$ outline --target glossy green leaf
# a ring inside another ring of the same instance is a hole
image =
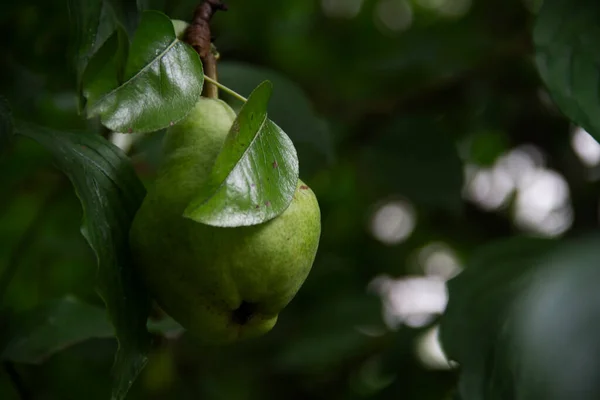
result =
[[[540,75],[548,89],[552,98],[562,112],[574,122],[582,127],[598,140],[600,140],[600,95],[598,88],[600,81],[600,3],[592,0],[545,0],[538,16],[533,35],[536,51],[536,60]]]
[[[267,106],[272,90],[271,82],[263,82],[252,93],[238,115],[225,141],[223,148],[218,156],[206,186],[188,206],[184,213],[186,217],[205,224],[225,227],[248,226],[262,223],[274,218],[285,210],[290,204],[298,182],[298,161],[295,149],[291,141],[283,131],[267,117]]]
[[[288,78],[275,71],[245,63],[222,61],[219,65],[219,81],[239,93],[245,94],[250,93],[257,83],[267,80],[273,83],[273,95],[268,107],[270,118],[276,122],[288,135],[293,142],[297,150],[299,158],[302,162],[300,166],[301,177],[310,175],[332,161],[334,154],[332,137],[324,121],[317,116],[309,99],[300,87]]]
[[[13,135],[13,128],[12,113],[9,105],[7,101],[2,97],[0,97],[0,155],[5,151],[9,144]]]
[[[17,132],[36,141],[52,153],[58,166],[70,179],[81,202],[84,212],[82,232],[97,256],[99,268],[99,292],[106,304],[110,320],[114,326],[119,343],[114,368],[115,376],[113,399],[123,399],[132,383],[146,363],[150,339],[146,329],[146,323],[149,310],[149,298],[145,288],[134,271],[130,257],[128,242],[128,233],[133,218],[145,195],[145,190],[135,173],[129,159],[116,147],[100,136],[83,133],[60,132],[21,122],[17,127]]]
[[[463,272],[448,282],[449,301],[440,326],[440,338],[446,354],[450,359],[458,362],[461,368],[459,386],[461,397],[466,400],[501,399],[505,395],[516,390],[509,371],[517,371],[511,359],[511,328],[509,317],[513,309],[515,299],[528,288],[532,281],[532,277],[543,256],[557,245],[556,241],[543,239],[515,237],[502,242],[490,244],[474,254]]]
[[[8,335],[8,339],[0,354],[1,359],[14,362],[37,364],[41,363],[54,354],[66,348],[91,338],[104,338],[114,336],[114,332],[106,313],[103,309],[83,303],[72,297],[49,301],[37,308],[11,318]]]
[[[176,38],[172,22],[166,15],[155,11],[145,11],[143,15],[130,47],[123,75],[123,81],[120,85],[105,93],[95,101],[88,103],[88,117],[99,115],[103,124],[115,132],[152,132],[168,127],[183,118],[195,104],[201,94],[204,76],[200,59],[197,53],[188,45]]]

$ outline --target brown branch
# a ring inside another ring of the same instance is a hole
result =
[[[204,74],[209,77],[216,81],[217,79],[217,65],[215,56],[210,52],[206,57],[202,59],[203,61]],[[204,85],[203,96],[210,98],[218,98],[218,87],[211,83],[205,81]]]
[[[217,81],[217,70],[216,66],[217,58],[212,49],[212,38],[210,25],[210,21],[215,13],[220,10],[227,11],[227,6],[219,0],[205,0],[196,7],[191,25],[186,30],[184,38],[185,42],[191,45],[200,56],[202,61],[205,75]],[[218,98],[218,88],[212,84],[205,82],[203,93],[204,97],[214,98]]]

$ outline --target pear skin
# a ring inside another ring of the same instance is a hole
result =
[[[236,116],[233,110],[221,100],[201,98],[186,118],[167,130],[163,147],[164,156],[155,182],[136,215],[130,233],[130,245],[135,264],[159,305],[193,335],[205,343],[219,344],[262,335],[272,329],[281,310],[290,302],[306,279],[314,261],[320,237],[320,211],[316,197],[310,188],[300,180],[290,206],[279,216],[265,223],[247,227],[224,228],[205,225],[183,217],[184,210],[206,181]]]

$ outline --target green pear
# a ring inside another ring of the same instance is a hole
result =
[[[201,98],[185,119],[167,130],[163,147],[164,156],[154,185],[149,191],[135,217],[130,234],[130,243],[134,262],[158,304],[187,330],[206,343],[223,343],[261,335],[272,329],[278,319],[278,314],[293,298],[307,277],[314,261],[320,236],[320,210],[314,193],[300,180],[289,208],[275,218],[262,224],[246,227],[225,228],[205,225],[183,217],[185,208],[206,182],[217,156],[236,117],[234,111],[221,100]]]

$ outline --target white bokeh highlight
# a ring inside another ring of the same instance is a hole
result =
[[[472,0],[417,0],[416,2],[422,7],[427,8],[438,13],[443,16],[452,17],[460,17],[465,15],[470,9],[472,4]]]
[[[415,228],[416,222],[416,213],[412,204],[404,200],[390,200],[379,205],[375,210],[370,221],[370,231],[375,238],[386,245],[394,245],[402,242],[408,238]]]
[[[380,30],[385,33],[397,33],[407,30],[411,27],[413,20],[413,10],[411,4],[406,0],[379,0],[374,10],[374,15],[375,21]]]
[[[514,181],[506,170],[498,168],[490,168],[486,169],[471,165],[466,165],[465,170],[466,182],[468,182],[465,191],[465,195],[472,201],[476,203],[482,208],[488,210],[494,210],[500,208],[505,205],[510,195],[515,189]]]
[[[419,264],[426,276],[435,277],[445,280],[449,280],[460,273],[462,268],[457,256],[451,248],[445,244],[440,242],[434,242],[420,249],[417,256]]]
[[[416,328],[428,325],[439,315],[444,311],[448,300],[448,295],[444,279],[437,277],[410,276],[398,279],[387,276],[379,276],[371,282],[370,287],[380,295],[383,301],[384,307],[383,311],[384,321],[389,329],[396,329],[403,325]]]
[[[520,229],[543,236],[553,237],[562,234],[572,225],[573,215],[568,184],[562,175],[545,167],[546,161],[540,150],[533,146],[525,145],[514,149],[499,158],[492,167],[484,168],[474,165],[467,165],[465,169],[466,182],[463,193],[468,200],[473,202],[483,209],[489,211],[499,210],[511,205],[514,224]]]
[[[324,14],[331,18],[350,19],[357,17],[361,10],[363,2],[363,0],[322,0],[321,3]]]
[[[571,134],[571,145],[574,151],[584,165],[591,168],[600,165],[600,144],[586,131],[580,127],[576,127]]]
[[[516,225],[524,229],[553,236],[563,233],[573,222],[573,213],[570,203],[569,189],[566,180],[558,173],[550,170],[538,169],[527,173],[522,180],[515,203],[514,216]]]
[[[427,331],[417,340],[416,349],[417,356],[422,365],[429,369],[436,370],[448,370],[454,368],[454,365],[448,359],[442,348],[439,338],[439,326],[437,325]]]

